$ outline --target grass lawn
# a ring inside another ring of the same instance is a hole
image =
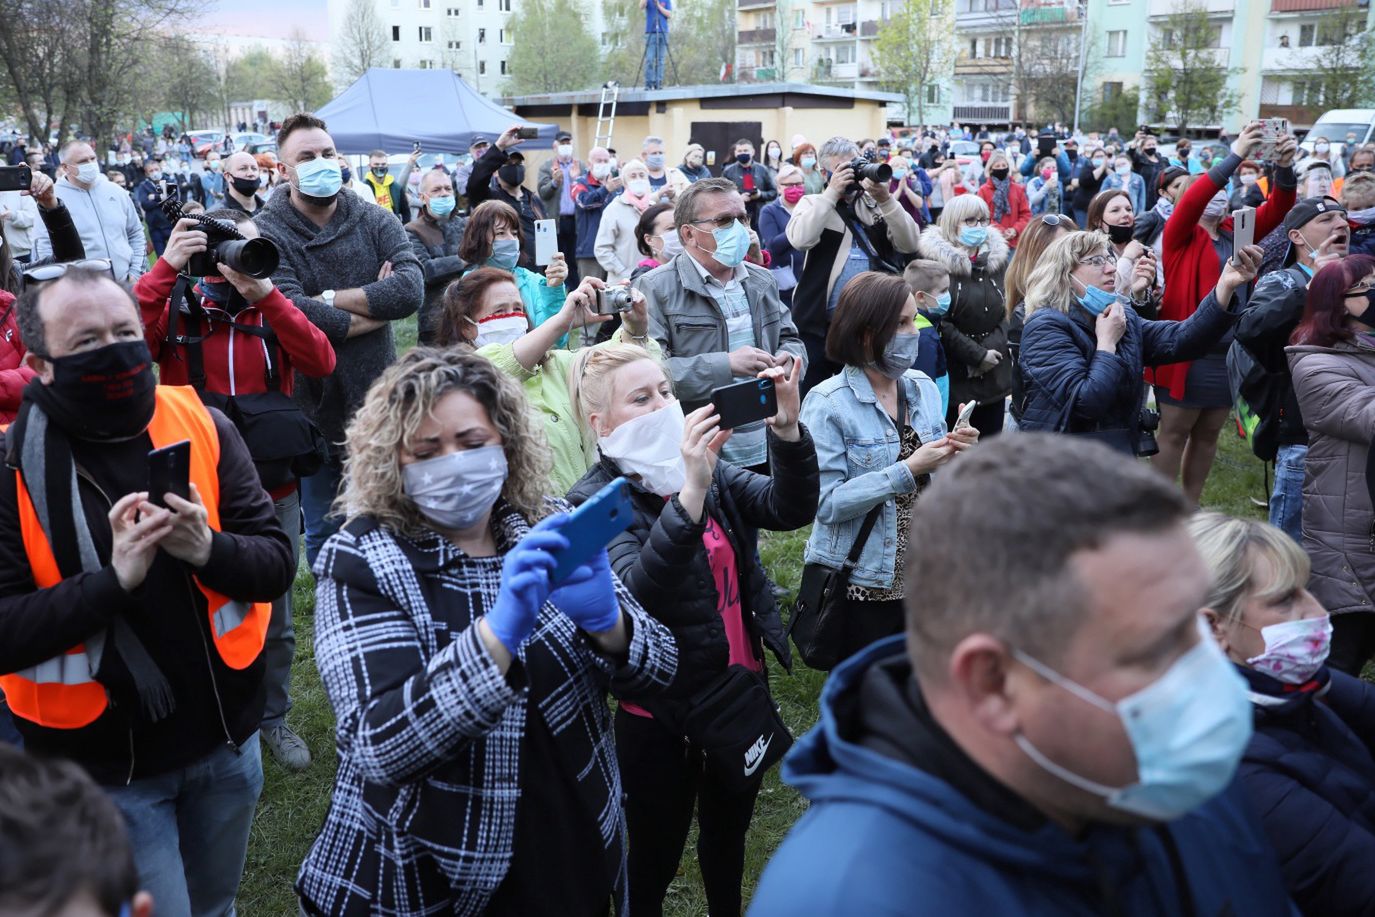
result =
[[[335,768],[332,715],[313,661],[313,581],[303,563],[295,588],[297,651],[294,665],[290,722],[309,745],[316,761],[305,774],[288,774],[264,753],[266,781],[250,841],[247,864],[240,891],[239,911],[247,917],[295,915],[297,908],[291,888],[296,872],[325,816]],[[1264,497],[1263,468],[1229,427],[1222,433],[1222,448],[1204,496],[1204,505],[1236,515],[1264,516],[1250,499]],[[776,768],[766,776],[747,842],[745,890],[747,900],[763,867],[805,805],[799,796],[779,782]],[[776,670],[772,682],[785,719],[796,736],[806,732],[816,721],[816,701],[824,676],[797,665],[791,678]],[[800,577],[806,531],[764,537],[761,554],[774,580],[794,588]],[[696,917],[707,913],[693,842],[690,838],[679,875],[670,889],[665,911],[670,914]],[[414,343],[414,326],[399,328],[398,345],[403,349]]]

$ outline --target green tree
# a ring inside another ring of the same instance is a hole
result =
[[[675,6],[670,35],[671,62],[665,62],[665,84],[690,85],[720,83],[722,70],[729,65],[733,73],[737,55],[736,9],[734,0],[685,0]],[[641,29],[644,16],[641,12]]]
[[[289,103],[295,111],[305,112],[312,111],[328,102],[333,94],[325,62],[311,50],[302,32],[297,29],[292,32],[281,56],[277,59],[274,70],[278,91],[267,96]]]
[[[595,84],[600,67],[600,55],[597,41],[586,25],[587,16],[575,0],[522,0],[507,27],[511,31],[513,47],[508,62],[509,78],[506,89],[516,94],[542,93],[583,89]]]
[[[178,114],[180,131],[192,130],[202,122],[198,116],[220,113],[221,102],[214,59],[205,48],[183,36],[173,35],[162,39],[157,45],[155,69],[159,77],[157,82],[164,92],[157,101],[164,109]]]
[[[1323,107],[1333,109],[1363,107],[1375,100],[1375,37],[1367,28],[1367,10],[1353,7],[1325,13],[1318,27],[1317,56],[1311,60],[1307,76],[1319,83]]]
[[[265,48],[258,46],[249,49],[229,62],[226,77],[227,91],[230,102],[277,98],[281,88],[276,85],[278,60]]]
[[[1241,69],[1229,69],[1225,64],[1226,49],[1220,48],[1220,27],[1211,21],[1204,5],[1193,0],[1180,0],[1151,41],[1147,53],[1144,92],[1154,120],[1174,124],[1181,134],[1191,127],[1218,122],[1237,107],[1238,94],[1227,87],[1228,78]]]
[[[632,87],[637,75],[637,69],[644,52],[644,13],[638,8],[638,0],[602,0],[603,26],[607,35],[606,49],[602,61],[602,76],[604,81],[615,81],[624,87]],[[671,72],[666,74],[666,78],[672,79]]]
[[[1100,98],[1086,109],[1081,123],[1088,130],[1096,130],[1104,133],[1115,126],[1123,136],[1131,136],[1138,121],[1138,112],[1140,100],[1140,89],[1136,86],[1127,87],[1108,98]]]
[[[904,99],[904,109],[908,123],[925,124],[925,95],[927,87],[952,71],[956,54],[953,33],[947,26],[952,7],[951,0],[908,0],[905,4],[879,28],[873,51],[873,58],[881,84],[886,88],[901,94]]]

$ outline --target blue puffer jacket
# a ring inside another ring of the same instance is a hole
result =
[[[1375,747],[1375,687],[1338,671],[1321,670],[1317,681],[1326,681],[1326,691],[1298,691],[1256,671],[1243,668],[1255,703],[1255,730],[1240,769],[1240,779],[1279,857],[1286,886],[1306,915],[1375,915]]]
[[[1102,434],[1106,443],[1130,453],[1139,433],[1143,367],[1197,359],[1205,355],[1236,321],[1236,315],[1219,307],[1215,293],[1211,291],[1190,318],[1180,322],[1143,320],[1132,308],[1125,309],[1127,327],[1113,354],[1097,350],[1094,316],[1077,304],[1067,314],[1050,308],[1038,309],[1027,319],[1022,334],[1018,365],[1026,392],[1018,426],[1024,430]]]
[[[1269,845],[1236,784],[1186,816],[1165,825],[1134,827],[1094,824],[1075,835],[1035,812],[1022,800],[981,771],[958,750],[944,752],[944,759],[961,756],[960,781],[993,786],[1001,804],[981,806],[957,786],[922,767],[954,744],[927,713],[905,658],[905,636],[877,642],[838,667],[822,688],[820,722],[784,759],[782,777],[812,802],[764,871],[751,905],[750,917],[898,917],[902,915],[1009,915],[1157,917],[1168,915],[1238,915],[1265,917],[1294,914]]]

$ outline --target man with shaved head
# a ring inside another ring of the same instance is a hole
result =
[[[115,185],[103,175],[95,152],[88,143],[73,140],[60,150],[61,166],[56,184],[56,194],[70,212],[88,258],[106,258],[111,261],[114,278],[120,280],[136,281],[146,267],[146,246],[142,220],[137,206],[129,194]],[[33,255],[36,262],[52,255],[52,245],[45,228],[35,227]]]
[[[231,154],[225,161],[226,192],[224,202],[226,207],[252,215],[262,208],[264,202],[258,191],[262,184],[260,167],[254,155],[242,151]]]
[[[417,216],[405,226],[412,250],[418,259],[424,274],[425,296],[419,315],[419,339],[421,343],[430,343],[434,338],[433,318],[448,283],[460,276],[466,266],[457,253],[462,240],[466,220],[456,213],[456,197],[452,177],[444,170],[431,169],[422,174],[419,189],[420,207]]]

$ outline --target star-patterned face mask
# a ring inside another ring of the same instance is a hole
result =
[[[463,531],[481,523],[500,494],[509,472],[503,446],[486,446],[475,449],[465,450],[415,462],[403,467],[403,488],[425,517],[438,528],[447,531]]]

